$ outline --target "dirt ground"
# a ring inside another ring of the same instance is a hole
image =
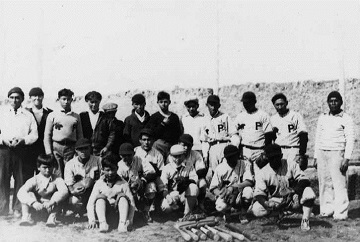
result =
[[[0,218],[0,241],[33,241],[79,241],[83,240],[88,241],[154,241],[158,242],[165,241],[184,241],[180,235],[173,227],[175,221],[179,218],[179,214],[173,214],[169,216],[155,216],[155,222],[146,225],[139,215],[135,216],[134,230],[123,234],[118,233],[116,228],[107,233],[100,233],[96,230],[88,230],[86,218],[68,218],[64,219],[62,224],[55,228],[49,228],[45,226],[45,222],[39,222],[35,225],[30,227],[20,227],[17,220],[10,216]],[[331,218],[320,218],[317,216],[318,212],[318,205],[314,209],[314,215],[310,220],[311,230],[307,232],[300,231],[301,214],[297,214],[291,215],[285,218],[280,225],[276,225],[270,218],[254,219],[244,225],[240,224],[237,217],[232,218],[233,222],[237,222],[237,226],[257,236],[259,241],[327,241],[359,241],[360,229],[360,200],[354,200],[350,202],[349,220],[336,222]],[[224,222],[220,222],[220,226],[224,226]]]

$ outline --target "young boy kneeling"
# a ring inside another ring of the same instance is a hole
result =
[[[52,155],[47,155],[43,154],[38,156],[37,161],[37,166],[40,173],[29,179],[20,189],[17,195],[22,205],[22,218],[20,225],[24,226],[29,225],[33,225],[34,221],[31,216],[31,213],[45,211],[49,213],[46,225],[50,227],[56,226],[56,216],[59,209],[59,204],[68,197],[68,189],[63,179],[53,174],[54,168],[56,164],[56,161]]]
[[[128,232],[128,227],[132,225],[135,208],[135,203],[129,186],[127,182],[117,175],[118,166],[116,157],[112,156],[107,156],[102,159],[102,175],[99,180],[95,183],[87,205],[87,212],[89,224],[89,228],[93,229],[97,227],[96,216],[98,220],[100,232],[107,232],[109,228],[108,220],[112,220],[111,216],[115,214],[119,216],[118,225],[118,232]]]

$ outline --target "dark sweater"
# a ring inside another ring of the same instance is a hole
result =
[[[145,117],[144,122],[141,122],[136,115],[134,110],[132,110],[132,114],[125,118],[124,125],[125,125],[123,133],[124,135],[124,139],[128,142],[132,143],[134,147],[138,146],[140,145],[139,138],[141,130],[145,127],[148,122],[150,118],[150,117],[149,113],[145,110]]]
[[[172,145],[178,143],[178,140],[181,134],[181,128],[179,119],[178,115],[172,112],[169,118],[170,120],[168,124],[162,124],[163,119],[166,118],[159,112],[157,112],[152,115],[151,116],[149,121],[146,127],[152,129],[155,135],[155,140],[159,139],[163,139],[164,140]]]

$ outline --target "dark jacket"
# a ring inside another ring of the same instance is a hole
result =
[[[112,149],[114,144],[115,138],[115,127],[111,119],[106,116],[103,112],[100,112],[99,117],[94,130],[92,128],[90,120],[89,113],[87,112],[81,112],[80,115],[81,123],[83,131],[83,137],[89,139],[92,143],[93,153],[98,155],[98,151],[99,152],[106,146],[110,151]]]
[[[140,144],[139,140],[140,132],[145,127],[148,122],[150,118],[149,112],[145,111],[145,117],[144,122],[141,122],[136,115],[134,110],[132,110],[132,114],[125,118],[125,125],[123,133],[124,135],[124,139],[128,142],[132,143],[134,147],[139,146]]]
[[[178,143],[178,140],[181,134],[181,127],[178,115],[172,112],[169,118],[170,120],[168,124],[164,125],[162,123],[164,116],[159,112],[157,112],[152,115],[151,116],[149,121],[146,126],[148,128],[152,129],[155,135],[155,140],[159,139],[163,139],[164,140],[172,145]]]

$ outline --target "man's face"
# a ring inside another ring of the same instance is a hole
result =
[[[340,112],[342,103],[341,102],[338,98],[334,97],[331,97],[327,102],[331,113],[332,113],[336,114]]]
[[[212,116],[216,115],[217,111],[218,112],[220,105],[221,104],[215,103],[208,103],[205,105],[207,105],[209,112],[210,115]]]
[[[86,161],[90,158],[91,152],[91,147],[89,146],[85,146],[87,147],[80,147],[75,149],[77,155],[80,161]]]
[[[236,155],[232,155],[234,156],[231,156],[227,158],[226,159],[228,164],[231,168],[235,168],[238,162],[238,156]]]
[[[129,166],[131,165],[133,160],[134,154],[123,154],[119,156],[121,157],[121,159]]]
[[[143,134],[140,138],[139,140],[140,142],[141,148],[145,150],[146,151],[150,151],[152,147],[153,143],[153,139],[148,135]]]
[[[71,96],[61,96],[59,99],[60,106],[65,110],[70,110],[71,108],[71,104],[72,100],[73,100]]]
[[[158,102],[157,102],[160,108],[163,112],[167,112],[169,110],[169,106],[171,102],[170,100],[166,99],[160,99],[162,100],[158,100]]]
[[[266,157],[267,157],[271,168],[275,171],[277,171],[281,165],[281,160],[283,156],[280,152],[279,154],[274,154],[266,155]]]
[[[95,114],[99,111],[99,107],[101,100],[95,99],[97,98],[91,98],[93,99],[89,99],[87,102],[88,105],[91,112]]]
[[[41,164],[38,168],[38,169],[40,173],[41,174],[46,177],[48,177],[46,178],[50,177],[53,172],[53,168],[52,166],[48,166],[48,165]]]
[[[30,99],[33,105],[34,106],[40,108],[42,108],[42,105],[44,96],[37,95],[35,96],[30,96]]]
[[[102,171],[105,177],[108,181],[112,181],[116,178],[117,172],[117,166],[114,165],[113,167],[103,167]]]
[[[135,111],[137,113],[141,115],[144,113],[146,103],[141,104],[137,103],[132,103],[133,108]]]
[[[243,106],[248,113],[249,111],[249,113],[254,111],[256,109],[255,104],[257,103],[253,100],[243,100],[242,103],[243,101]]]
[[[13,109],[18,109],[21,105],[21,104],[23,101],[23,97],[18,93],[12,93],[9,97],[9,102],[10,104]]]
[[[182,163],[185,159],[185,154],[182,154],[178,155],[172,155],[173,159],[175,163],[175,164],[179,165],[183,164]]]
[[[194,117],[195,116],[198,114],[198,109],[199,105],[198,104],[194,102],[191,102],[187,104],[186,107],[187,110],[190,116]]]
[[[275,104],[273,104],[277,112],[281,115],[285,114],[288,110],[287,109],[288,102],[281,98],[279,99],[278,99],[273,103]]]

